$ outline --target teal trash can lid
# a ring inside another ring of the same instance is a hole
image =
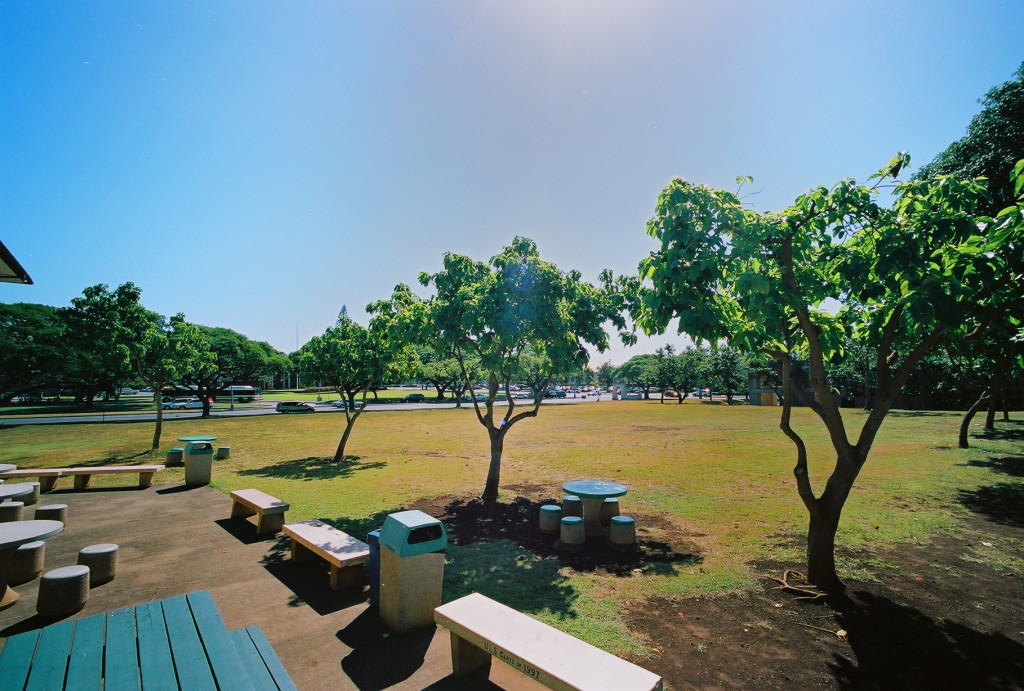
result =
[[[400,557],[405,557],[440,551],[447,547],[447,535],[443,524],[438,520],[419,510],[409,510],[388,515],[380,531],[379,541],[381,548],[387,549]]]

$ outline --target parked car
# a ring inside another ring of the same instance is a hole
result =
[[[487,402],[487,396],[483,394],[475,394],[475,400],[478,402]],[[474,396],[466,395],[461,399],[465,402],[473,402]]]
[[[276,406],[276,411],[285,413],[292,412],[313,412],[315,409],[314,405],[310,403],[302,401],[279,401]]]
[[[119,395],[135,395],[139,393],[138,390],[127,387],[124,387],[118,390]]]
[[[346,399],[340,398],[340,399],[333,401],[328,405],[338,408],[347,408],[347,403]]]
[[[424,394],[420,393],[412,393],[407,395],[400,399],[400,401],[408,403],[413,402],[424,402],[425,398]]]
[[[163,403],[161,407],[165,410],[174,409],[196,409],[204,407],[202,401],[195,398],[179,398]]]
[[[622,399],[625,400],[643,400],[643,391],[632,390],[623,394]]]

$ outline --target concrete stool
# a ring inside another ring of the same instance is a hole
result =
[[[41,577],[38,592],[36,610],[39,615],[45,617],[58,617],[72,614],[83,608],[89,597],[89,567],[80,565],[59,568],[48,572]]]
[[[619,515],[619,502],[617,498],[606,498],[601,506],[600,515],[601,524],[606,526],[610,525],[611,518]]]
[[[635,526],[635,522],[632,517],[624,516],[615,516],[610,519],[609,541],[615,546],[620,548],[629,549],[634,548],[636,543]]]
[[[0,504],[0,522],[11,522],[22,521],[24,514],[24,508],[25,504],[21,501],[5,501]]]
[[[103,543],[82,548],[79,552],[77,564],[89,567],[90,573],[90,588],[113,580],[116,575],[118,558],[118,545],[111,543]]]
[[[54,504],[37,507],[35,511],[35,520],[57,520],[67,525],[68,506],[65,504]]]
[[[568,495],[562,498],[563,516],[578,517],[583,517],[583,508],[581,499],[574,495]]]
[[[230,455],[230,446],[221,446],[217,448],[217,460],[223,460],[228,459]]]
[[[582,517],[572,516],[566,516],[561,519],[560,524],[560,540],[563,545],[581,545],[585,544],[585,531]]]
[[[178,466],[183,464],[183,448],[170,448],[167,453],[167,457],[165,465],[170,466]]]
[[[8,556],[5,573],[8,584],[17,585],[31,581],[40,576],[44,566],[45,543],[40,540],[23,544],[16,549],[8,552]]]
[[[560,523],[562,511],[560,507],[556,505],[542,505],[540,508],[540,521],[539,523],[540,531],[544,533],[554,534],[560,531]]]

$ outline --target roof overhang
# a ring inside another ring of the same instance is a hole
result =
[[[0,282],[31,284],[33,283],[32,279],[5,246],[0,241]]]

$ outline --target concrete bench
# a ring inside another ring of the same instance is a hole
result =
[[[330,564],[330,587],[336,591],[363,585],[363,564],[369,560],[369,549],[368,545],[319,520],[312,520],[284,525],[282,531],[291,538],[291,560],[298,562],[310,559],[315,555],[324,559]]]
[[[653,673],[584,642],[478,593],[474,593],[435,608],[435,622],[450,631],[453,671],[456,677],[464,676],[476,669],[489,667],[492,657],[496,657],[528,677],[551,689],[572,690],[660,691],[663,687],[661,678]]]
[[[59,469],[62,476],[73,476],[75,489],[87,489],[93,475],[100,474],[132,474],[137,473],[139,477],[139,488],[149,487],[152,483],[154,474],[164,469],[165,465],[123,465],[121,466],[101,466],[70,468]]]
[[[0,479],[6,479],[23,478],[28,477],[37,478],[40,483],[40,492],[48,492],[53,489],[62,473],[62,469],[17,469],[0,474]]]
[[[245,518],[253,515],[257,516],[256,534],[273,533],[279,532],[284,524],[285,513],[289,508],[289,504],[259,490],[253,489],[231,490],[232,505],[230,514],[231,518]]]

